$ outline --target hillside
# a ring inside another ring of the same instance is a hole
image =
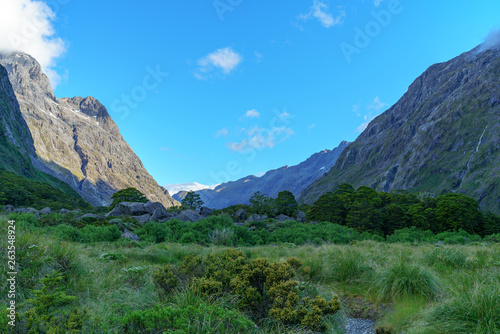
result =
[[[314,154],[306,160],[295,166],[286,166],[273,170],[268,171],[262,177],[250,176],[245,177],[233,182],[224,183],[218,186],[213,190],[208,189],[206,190],[197,191],[203,201],[205,206],[212,208],[219,209],[236,204],[247,204],[254,193],[259,191],[272,197],[277,197],[278,193],[285,190],[291,191],[297,198],[305,188],[315,180],[320,177],[333,166],[341,153],[350,143],[343,141],[340,145],[332,150],[325,150]],[[174,198],[181,200],[185,196],[185,192],[177,193]]]
[[[498,213],[500,209],[500,49],[484,50],[478,47],[447,62],[433,65],[414,81],[402,98],[392,107],[373,120],[362,134],[342,153],[334,167],[322,178],[317,180],[302,193],[301,202],[312,203],[324,193],[337,188],[341,183],[348,183],[356,187],[366,185],[382,191],[408,190],[414,192],[430,192],[436,195],[451,192],[465,194],[478,200],[482,208]]]
[[[111,195],[118,190],[133,187],[144,193],[150,200],[160,202],[167,207],[177,204],[164,188],[159,186],[144,167],[141,161],[122,137],[117,126],[101,103],[92,97],[56,98],[47,77],[36,60],[27,54],[15,53],[8,55],[0,55],[0,63],[6,68],[23,116],[30,130],[36,152],[29,152],[37,169],[54,176],[68,184],[87,201],[95,206],[110,205]]]

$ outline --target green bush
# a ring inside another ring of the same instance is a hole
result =
[[[403,259],[382,270],[377,279],[375,286],[378,290],[381,297],[385,298],[398,299],[404,297],[423,297],[429,300],[435,300],[442,292],[442,287],[438,278],[431,272],[419,265],[406,263]]]
[[[179,286],[191,286],[199,293],[204,296],[223,296],[228,294],[238,296],[237,304],[240,309],[248,311],[257,322],[269,316],[287,325],[301,325],[317,331],[325,331],[328,327],[324,319],[326,315],[335,314],[340,308],[340,303],[336,295],[329,301],[318,295],[300,297],[298,282],[292,279],[297,275],[302,263],[295,258],[290,258],[284,262],[272,263],[265,259],[250,260],[241,250],[230,249],[220,254],[211,254],[204,258],[200,256],[187,256],[180,266],[167,265],[155,272],[153,276],[156,286],[160,288],[161,295],[170,295]]]
[[[209,334],[218,333],[249,333],[255,328],[255,324],[242,314],[235,310],[225,308],[218,305],[212,305],[205,303],[201,303],[182,307],[157,307],[153,309],[133,312],[124,317],[122,321],[123,325],[123,333],[161,333],[166,331],[172,333],[201,334],[205,333]]]

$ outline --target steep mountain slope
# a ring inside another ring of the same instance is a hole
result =
[[[9,55],[0,55],[0,62],[7,70],[24,118],[32,135],[36,151],[33,161],[35,167],[62,180],[68,184],[90,203],[95,206],[107,205],[111,203],[111,196],[115,191],[129,187],[137,188],[151,200],[161,202],[168,208],[176,203],[164,188],[160,187],[145,169],[142,163],[122,137],[116,125],[103,105],[92,97],[83,98],[79,97],[57,99],[54,95],[49,82],[37,61],[32,57],[22,53],[14,53]]]
[[[290,167],[288,166],[269,171],[261,177],[251,176],[246,177],[233,182],[224,183],[218,186],[213,190],[205,190],[197,191],[203,201],[205,206],[212,208],[219,209],[236,204],[247,204],[254,193],[260,191],[272,197],[276,197],[280,191],[288,190],[298,197],[305,188],[315,180],[320,177],[333,166],[341,153],[350,143],[344,141],[338,147],[331,150],[325,150],[313,155],[305,161],[295,166]],[[173,197],[182,200],[186,194],[182,192]]]
[[[437,195],[446,192],[457,192],[476,198],[484,208],[500,214],[500,49],[482,51],[479,47],[447,62],[433,65],[414,81],[406,93],[396,104],[372,121],[367,128],[342,154],[333,168],[322,178],[317,180],[304,191],[301,202],[312,203],[322,194],[345,182],[357,187],[365,185],[384,191],[403,189],[414,192],[427,191]]]
[[[21,114],[17,100],[9,80],[7,71],[0,64],[0,167],[7,170],[26,177],[35,177],[35,170],[32,165],[29,156],[35,155],[35,149],[32,138],[27,125]]]

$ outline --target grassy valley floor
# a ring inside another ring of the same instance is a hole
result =
[[[217,297],[200,294],[186,284],[165,297],[154,283],[155,272],[166,264],[179,265],[190,255],[214,255],[219,256],[229,248],[221,246],[182,245],[169,243],[152,244],[123,241],[83,244],[60,241],[43,234],[36,228],[22,222],[16,222],[16,259],[19,269],[16,281],[17,325],[14,329],[6,325],[6,314],[2,314],[0,333],[23,332],[29,328],[35,333],[49,333],[49,328],[55,329],[53,333],[314,333],[312,329],[297,325],[287,326],[269,317],[255,321],[244,308],[238,307],[238,296],[224,294]],[[335,295],[341,296],[342,310],[334,315],[324,317],[329,333],[343,333],[347,317],[376,319],[377,333],[500,333],[500,244],[483,242],[466,245],[394,244],[367,240],[344,245],[325,244],[320,246],[286,244],[237,248],[249,259],[265,258],[272,262],[282,262],[294,256],[302,262],[301,273],[298,277],[300,289],[315,291],[329,300]],[[159,315],[177,320],[140,330],[130,324],[153,319]],[[7,305],[7,285],[3,284],[0,298],[2,305]],[[1,279],[5,283],[8,271],[6,259],[1,265]],[[0,247],[5,260],[8,246],[6,239]],[[7,218],[1,218],[2,229],[7,225]]]

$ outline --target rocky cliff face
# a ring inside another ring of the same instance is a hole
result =
[[[35,150],[34,143],[27,125],[19,109],[19,105],[9,80],[7,71],[0,64],[0,167],[7,170],[26,177],[35,177],[35,172],[29,157],[35,155]]]
[[[160,202],[166,207],[177,204],[164,188],[160,187],[148,173],[140,160],[122,137],[116,125],[103,105],[93,97],[55,98],[48,79],[35,59],[23,53],[15,53],[8,55],[0,55],[0,63],[6,68],[24,119],[25,119],[34,141],[35,153],[31,152],[35,167],[64,181],[74,189],[86,200],[94,206],[110,205],[111,196],[115,191],[132,186],[144,193],[151,201]]]
[[[415,192],[428,191],[436,195],[447,192],[457,192],[473,197],[478,200],[483,208],[500,214],[500,49],[483,50],[479,47],[447,62],[433,65],[413,82],[404,96],[391,108],[373,120],[364,132],[342,154],[335,165],[326,176],[316,181],[304,191],[301,202],[312,203],[322,194],[345,182],[357,187],[365,185],[384,191],[403,189]]]
[[[325,150],[313,155],[305,161],[295,166],[290,167],[288,166],[269,171],[261,177],[251,176],[246,177],[233,182],[224,183],[218,186],[213,190],[205,190],[197,191],[206,206],[210,208],[219,209],[236,204],[248,204],[251,197],[255,192],[259,191],[272,197],[277,197],[278,193],[285,190],[291,191],[297,198],[305,188],[315,180],[325,174],[335,163],[340,154],[350,144],[344,141],[336,148],[332,150]],[[182,192],[176,195],[179,201],[187,194]]]

